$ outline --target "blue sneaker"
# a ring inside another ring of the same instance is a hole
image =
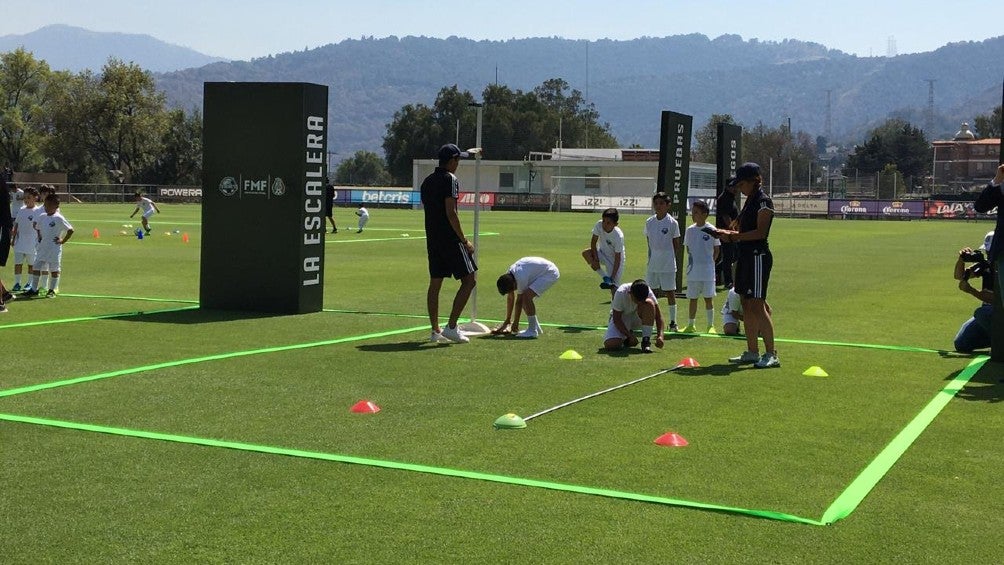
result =
[[[15,284],[13,288],[12,287],[11,292],[20,292],[22,289],[21,285],[18,283],[19,284]]]
[[[612,278],[608,276],[603,276],[603,282],[598,286],[602,289],[610,289],[616,287],[613,283]]]

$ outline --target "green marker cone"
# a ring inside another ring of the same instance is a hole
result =
[[[519,429],[526,428],[527,425],[521,417],[513,413],[509,413],[499,417],[495,421],[493,426],[497,429]]]

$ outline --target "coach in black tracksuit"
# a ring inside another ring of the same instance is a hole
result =
[[[974,208],[977,212],[986,213],[997,206],[997,216],[994,239],[987,250],[988,260],[996,269],[995,285],[998,292],[1004,292],[1004,163],[998,167],[995,177],[983,190],[974,204]]]
[[[728,232],[722,236],[721,240],[739,243],[734,290],[741,297],[746,328],[747,351],[729,361],[741,363],[752,362],[756,368],[779,367],[780,363],[775,349],[773,320],[766,301],[768,284],[773,260],[768,244],[768,238],[774,214],[772,199],[763,191],[759,165],[755,163],[745,163],[736,170],[736,186],[746,199],[738,218],[738,231]],[[763,338],[765,353],[759,357],[757,339],[758,335]]]
[[[421,184],[421,198],[425,215],[425,228],[430,279],[427,295],[427,305],[432,332],[430,341],[437,342],[447,340],[458,343],[470,341],[457,328],[457,322],[475,286],[477,266],[474,261],[474,246],[465,236],[457,212],[460,185],[455,173],[461,157],[467,157],[469,153],[461,151],[455,144],[446,144],[438,150],[439,166]],[[454,300],[447,327],[441,330],[438,317],[439,295],[443,279],[450,276],[462,281]]]

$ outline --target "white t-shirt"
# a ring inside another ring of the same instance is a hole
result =
[[[621,265],[624,265],[626,261],[626,256],[623,231],[617,226],[610,232],[604,232],[602,225],[602,220],[596,223],[592,230],[592,235],[598,237],[597,244],[597,252],[613,260],[616,253],[621,253]]]
[[[23,206],[18,211],[14,219],[14,224],[17,230],[17,238],[14,244],[14,253],[34,253],[38,243],[37,234],[35,230],[34,223],[39,216],[44,214],[44,209],[41,205],[30,208]]]
[[[701,227],[694,224],[685,229],[684,243],[687,253],[687,280],[698,282],[715,280],[714,248],[720,246],[720,241],[708,234],[701,231]]]
[[[367,209],[364,207],[360,207],[355,214],[361,218],[369,218],[369,214]]]
[[[62,236],[65,231],[73,229],[73,227],[58,210],[52,215],[48,215],[44,211],[36,216],[35,221],[35,227],[41,236],[38,245],[38,256],[58,250],[61,246],[55,243],[55,239]]]
[[[673,218],[671,214],[667,214],[663,219],[658,219],[656,215],[649,217],[645,223],[644,233],[647,239],[649,250],[648,271],[655,272],[673,272],[677,271],[675,252],[673,240],[681,236],[678,222]]]
[[[146,216],[155,212],[154,204],[150,198],[142,197],[137,203],[137,207],[141,209],[144,216]]]
[[[630,290],[632,283],[624,283],[617,288],[611,300],[611,310],[622,312],[622,315],[634,315],[637,311],[637,305],[631,297]],[[650,287],[648,297],[654,301],[657,300]]]
[[[558,267],[549,260],[539,257],[525,257],[512,264],[507,272],[513,273],[516,283],[516,293],[521,294],[528,288],[535,279],[547,275],[552,276],[556,279],[559,275]]]

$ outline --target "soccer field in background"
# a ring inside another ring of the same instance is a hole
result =
[[[151,236],[137,240],[125,205],[63,205],[76,233],[65,251],[59,297],[13,302],[0,324],[10,361],[0,376],[0,449],[3,454],[0,551],[14,562],[61,561],[443,562],[804,561],[996,562],[999,548],[985,535],[1002,527],[999,486],[1002,367],[950,352],[952,337],[977,305],[950,277],[957,249],[978,244],[992,223],[775,220],[770,240],[776,262],[769,287],[782,368],[758,370],[725,362],[744,348],[743,339],[673,334],[654,355],[601,352],[610,296],[579,257],[598,214],[483,212],[480,217],[478,319],[490,325],[505,315],[493,281],[519,256],[540,255],[558,264],[562,279],[536,302],[545,333],[539,340],[484,337],[465,345],[429,345],[425,310],[426,266],[421,211],[373,209],[365,232],[357,234],[349,209],[336,210],[340,233],[327,235],[324,312],[291,316],[198,310],[199,207],[162,205]],[[621,222],[627,245],[626,280],[645,276],[644,216],[627,216]],[[504,413],[528,415],[655,373],[652,378],[543,414],[521,430],[495,430],[491,424]],[[687,447],[660,447],[652,440],[670,431],[688,439]],[[458,283],[446,281],[440,298],[444,316]],[[349,411],[361,399],[381,407],[374,415]],[[701,366],[667,371],[689,357]],[[821,367],[829,376],[804,376],[809,367]],[[582,360],[558,358],[573,349]],[[470,212],[461,218],[472,233]]]

